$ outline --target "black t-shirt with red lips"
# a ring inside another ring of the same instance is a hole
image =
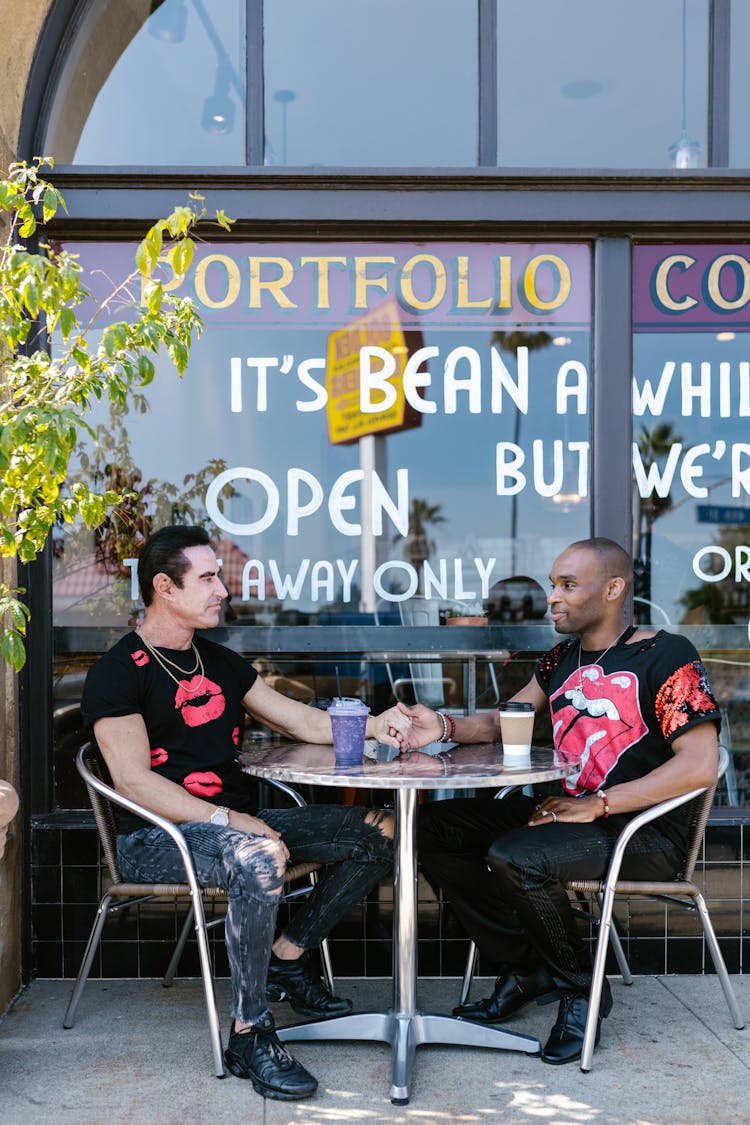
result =
[[[250,812],[247,779],[236,763],[242,723],[242,700],[258,676],[248,661],[231,650],[199,635],[193,640],[203,664],[204,676],[197,670],[194,650],[157,649],[176,678],[171,677],[147,649],[136,632],[128,633],[88,671],[81,706],[84,723],[90,730],[99,718],[141,714],[148,730],[152,770],[183,786],[190,793],[213,803]],[[120,811],[117,822],[121,831],[130,832],[144,823]]]
[[[548,697],[556,757],[577,763],[580,769],[561,782],[566,795],[579,796],[642,777],[673,757],[672,744],[675,739],[701,722],[712,721],[719,730],[721,717],[703,665],[693,645],[681,635],[659,631],[655,636],[627,644],[636,629],[630,629],[607,653],[581,652],[576,637],[561,643],[538,659],[535,678]],[[657,825],[672,842],[684,849],[686,834],[683,812],[679,809],[658,819]],[[609,817],[605,826],[615,834],[636,813]]]

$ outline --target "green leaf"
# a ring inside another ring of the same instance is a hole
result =
[[[24,643],[18,632],[7,629],[0,634],[0,651],[5,661],[13,667],[16,672],[20,671],[23,667],[26,661],[26,653]]]
[[[31,210],[22,209],[23,211],[19,210],[19,214],[25,214],[19,233],[22,238],[28,238],[32,236],[36,230],[37,226],[36,218]]]
[[[142,354],[138,356],[137,366],[140,385],[145,386],[151,383],[155,374],[155,366],[148,356]]]
[[[230,231],[235,220],[228,218],[223,210],[220,209],[216,211],[216,218],[217,224],[225,230]]]
[[[60,310],[59,321],[59,325],[64,341],[67,342],[70,334],[77,325],[77,320],[73,310],[64,305]]]
[[[58,194],[52,186],[48,185],[44,188],[43,199],[43,220],[46,224],[55,214],[58,206]]]
[[[141,243],[136,253],[136,263],[141,273],[147,276],[151,275],[157,264],[162,248],[162,233],[159,223],[151,228]],[[140,264],[145,260],[145,268]]]
[[[37,551],[32,541],[24,536],[16,543],[18,557],[22,563],[29,563],[35,560],[37,555]]]
[[[194,244],[191,239],[186,238],[175,244],[170,251],[169,256],[169,261],[176,276],[183,277],[187,272],[191,264],[194,253]]]
[[[29,608],[16,599],[7,599],[7,612],[13,626],[20,635],[25,635],[27,619],[29,618],[30,614]]]
[[[163,299],[163,288],[162,283],[154,280],[146,290],[146,298],[148,311],[151,315],[155,316],[159,314],[161,310]]]
[[[189,353],[187,347],[180,341],[175,340],[168,347],[168,354],[170,359],[178,371],[181,376],[187,367]]]
[[[150,276],[155,264],[152,259],[149,248],[145,241],[142,241],[137,248],[135,256],[136,265],[140,273],[145,276]]]

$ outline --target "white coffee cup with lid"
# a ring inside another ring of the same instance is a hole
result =
[[[500,702],[499,708],[500,728],[504,763],[508,765],[528,764],[530,759],[535,713],[534,705],[530,702],[514,701]]]

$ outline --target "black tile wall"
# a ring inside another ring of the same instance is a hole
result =
[[[90,813],[67,813],[38,818],[32,829],[32,931],[34,972],[37,977],[75,977],[103,888],[98,837]],[[745,822],[730,810],[718,810],[707,829],[705,845],[696,868],[696,880],[703,888],[729,972],[750,972],[750,818]],[[632,971],[636,974],[713,972],[697,919],[686,912],[657,902],[634,899],[617,903],[616,921]],[[122,909],[107,921],[91,975],[95,977],[162,976],[185,917],[185,905],[167,902],[135,905]],[[331,935],[330,946],[336,975],[390,977],[392,968],[393,891],[387,880],[344,919]],[[469,946],[447,902],[438,900],[424,878],[418,879],[419,915],[418,969],[423,976],[462,976]],[[209,933],[216,975],[229,975],[221,924]],[[193,977],[199,973],[196,943],[188,941],[178,974]],[[493,970],[479,962],[476,972],[485,976]],[[208,909],[221,918],[223,907],[215,904]],[[616,965],[610,956],[608,971],[616,972]]]

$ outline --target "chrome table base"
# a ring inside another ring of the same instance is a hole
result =
[[[392,1048],[392,1076],[390,1096],[393,1104],[402,1105],[409,1103],[412,1069],[416,1048],[423,1044],[478,1046],[504,1050],[515,1050],[534,1055],[541,1053],[541,1045],[537,1039],[498,1028],[483,1026],[449,1016],[420,1012],[416,1007],[416,927],[417,905],[416,826],[416,788],[399,788],[396,792],[396,822],[394,880],[394,1004],[387,1012],[354,1013],[346,1016],[283,1028],[277,1032],[281,1041],[322,1040],[363,1040],[389,1043]]]

